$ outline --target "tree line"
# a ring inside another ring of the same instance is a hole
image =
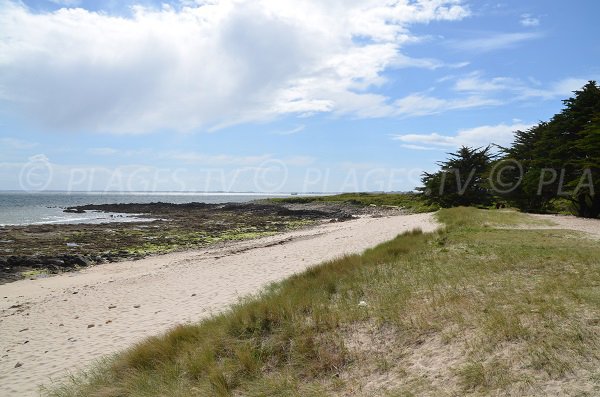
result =
[[[439,171],[432,173],[424,173],[422,177],[423,186],[419,188],[428,202],[442,207],[463,206],[485,206],[507,204],[528,212],[554,212],[568,202],[568,208],[577,216],[596,219],[600,214],[600,88],[595,81],[589,81],[583,88],[574,92],[572,97],[563,101],[564,107],[548,121],[543,121],[525,131],[516,130],[514,142],[508,147],[493,145],[477,148],[463,146],[457,151],[449,154],[449,158],[439,163]]]

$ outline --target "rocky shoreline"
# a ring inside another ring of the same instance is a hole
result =
[[[65,212],[81,213],[91,211],[135,215],[143,221],[90,224],[55,224],[0,227],[0,284],[27,278],[38,278],[104,263],[141,258],[151,255],[190,249],[198,249],[237,240],[259,237],[310,226],[318,223],[344,221],[362,215],[379,216],[393,213],[398,215],[398,210],[379,207],[368,207],[339,203],[287,204],[266,202],[214,204],[197,203],[179,204],[161,203],[88,205],[65,208]]]

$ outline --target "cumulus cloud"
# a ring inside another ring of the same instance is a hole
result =
[[[533,124],[520,123],[506,124],[503,123],[495,125],[488,125],[478,126],[473,128],[460,130],[454,135],[443,135],[438,133],[424,134],[404,134],[394,135],[392,139],[402,142],[402,146],[411,149],[423,150],[440,149],[453,149],[464,145],[474,147],[486,146],[493,143],[503,146],[509,145],[513,140],[515,131],[520,130],[525,130],[531,128]]]
[[[401,53],[402,45],[417,40],[408,30],[412,24],[441,20],[460,20],[470,12],[459,0],[429,0],[388,2],[383,0],[358,1],[226,0],[187,2],[181,7],[163,6],[159,9],[134,6],[128,18],[77,8],[65,8],[52,12],[33,12],[21,3],[0,0],[0,103],[4,107],[46,127],[61,130],[137,133],[163,129],[190,130],[198,128],[214,128],[247,121],[265,120],[286,113],[308,115],[318,112],[352,113],[364,118],[393,113],[389,98],[367,91],[385,82],[383,72],[389,68],[406,67],[437,68],[441,63],[430,59],[413,59]]]

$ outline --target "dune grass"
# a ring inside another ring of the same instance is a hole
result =
[[[304,203],[325,202],[338,202],[363,206],[382,206],[399,207],[414,213],[418,213],[429,212],[437,210],[438,208],[427,203],[422,194],[412,193],[346,193],[334,195],[320,196],[301,196],[281,198],[272,198],[267,200],[272,202],[293,203],[300,204]]]
[[[45,393],[51,396],[340,396],[571,395],[600,395],[600,247],[585,238],[564,238],[568,231],[546,230],[497,229],[493,226],[536,222],[531,217],[513,212],[458,208],[439,211],[438,217],[447,227],[429,235],[413,230],[363,253],[330,261],[272,286],[260,295],[241,302],[226,313],[193,325],[180,326],[165,334],[145,341],[120,354],[106,360]]]

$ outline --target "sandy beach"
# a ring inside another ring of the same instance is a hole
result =
[[[43,279],[19,281],[0,286],[0,349],[0,396],[39,396],[39,384],[49,385],[68,373],[82,369],[94,360],[132,345],[146,337],[158,334],[180,323],[193,322],[223,310],[243,296],[257,292],[267,285],[322,262],[345,254],[356,253],[390,239],[402,232],[416,228],[432,232],[437,226],[431,213],[373,218],[367,217],[345,222],[322,224],[313,228],[284,233],[275,236],[233,243],[224,247],[198,251],[189,251],[91,267],[80,271]]]

